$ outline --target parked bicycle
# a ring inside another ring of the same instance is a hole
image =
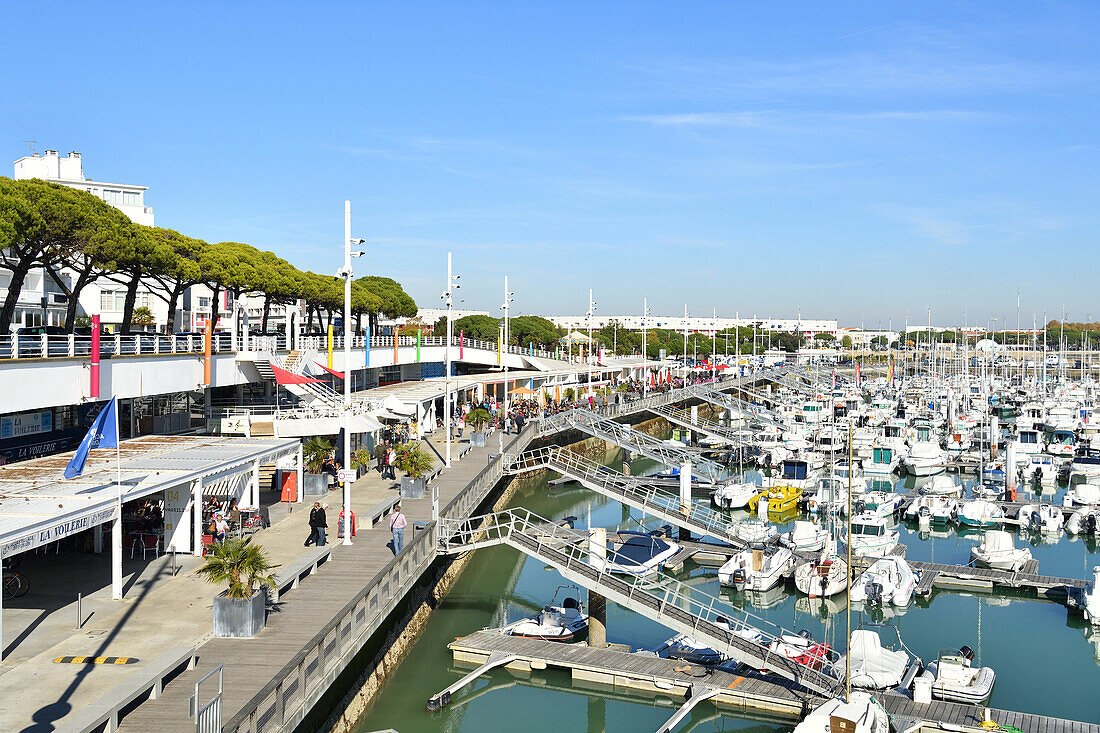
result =
[[[2,583],[2,596],[4,600],[8,600],[25,596],[29,591],[30,586],[29,581],[23,574],[13,570],[18,564],[17,559],[3,560]]]

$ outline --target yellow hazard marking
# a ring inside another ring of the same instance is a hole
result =
[[[139,661],[137,658],[131,657],[108,656],[102,657],[76,656],[65,656],[54,659],[54,663],[64,664],[109,664],[124,665],[133,664]]]

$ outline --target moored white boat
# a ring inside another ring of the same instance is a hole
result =
[[[733,587],[737,590],[767,591],[780,583],[784,575],[794,566],[796,559],[788,547],[779,547],[770,549],[750,549],[737,553],[719,568],[718,574],[721,585]]]
[[[712,502],[719,508],[730,510],[744,508],[755,495],[759,493],[761,489],[752,483],[733,483],[720,486],[712,492]]]
[[[971,549],[971,559],[976,565],[1015,572],[1019,571],[1033,556],[1027,547],[1015,548],[1013,534],[999,530],[991,530],[986,533],[981,543]]]
[[[792,530],[780,535],[780,542],[796,552],[814,552],[823,549],[829,536],[829,532],[812,522],[799,520],[794,522]]]
[[[988,667],[975,668],[970,665],[974,654],[969,647],[965,646],[957,650],[953,649],[940,650],[937,661],[929,664],[922,676],[932,680],[932,696],[947,701],[977,704],[989,699],[995,680],[995,671]]]
[[[889,556],[877,560],[854,581],[850,594],[853,602],[869,601],[873,603],[890,604],[906,607],[912,600],[913,594],[919,581],[919,574],[915,573],[905,559],[897,556]]]
[[[835,554],[827,554],[820,558],[796,567],[794,577],[796,588],[802,593],[811,597],[831,596],[843,591],[847,588],[848,572],[847,565],[844,559]]]
[[[807,717],[794,728],[794,733],[842,733],[840,730],[833,730],[834,720],[846,721],[843,733],[889,733],[890,731],[889,717],[885,710],[869,693],[854,690],[846,700],[842,697],[833,698],[826,701],[813,710]]]
[[[1004,513],[1002,508],[999,504],[983,499],[974,499],[962,503],[957,512],[956,516],[958,523],[962,526],[982,528],[997,527],[1004,519]]]

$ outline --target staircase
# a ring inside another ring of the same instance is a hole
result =
[[[768,426],[778,428],[783,427],[773,412],[752,404],[736,396],[716,390],[706,385],[694,385],[688,388],[693,396],[711,404],[728,410],[733,413],[752,418],[756,421]]]
[[[587,534],[563,527],[521,508],[467,519],[443,519],[440,524],[438,553],[457,554],[482,547],[505,544],[555,568],[564,578],[680,633],[684,633],[741,662],[759,669],[765,668],[814,692],[830,696],[842,681],[831,663],[817,660],[811,665],[797,662],[770,648],[782,638],[793,633],[748,612],[736,608],[717,598],[692,589],[671,578],[663,578],[659,585],[632,576],[612,574],[606,571],[601,560],[590,555]]]
[[[677,409],[670,406],[660,406],[649,410],[674,424],[729,442],[731,447],[736,448],[744,444],[744,447],[752,447],[752,443],[744,440],[744,435],[739,431],[733,428],[721,425],[716,422],[700,418],[693,421],[689,410]]]
[[[681,505],[679,496],[641,476],[636,477],[616,472],[564,448],[548,447],[517,454],[502,455],[502,472],[508,476],[539,469],[548,469],[561,474],[609,498],[702,536],[710,536],[739,548],[748,546],[735,536],[735,526],[726,516],[694,502],[685,507]]]

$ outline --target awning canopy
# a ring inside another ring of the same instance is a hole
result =
[[[300,437],[306,437],[320,435],[333,435],[339,433],[344,427],[344,418],[339,416],[326,416],[320,417],[277,418],[273,420],[273,427],[276,435],[281,438]],[[362,433],[373,432],[382,428],[382,424],[372,416],[361,414],[351,416],[349,421],[352,433]]]

